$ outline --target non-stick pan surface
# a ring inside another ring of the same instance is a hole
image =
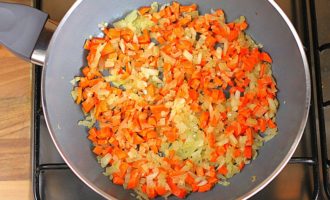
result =
[[[278,96],[280,104],[277,116],[279,134],[261,148],[259,156],[239,174],[230,179],[230,185],[226,187],[218,185],[209,192],[189,194],[188,199],[233,199],[249,197],[267,185],[281,170],[288,161],[298,144],[305,126],[310,100],[310,85],[308,68],[302,45],[292,25],[277,5],[271,0],[199,0],[193,1],[183,0],[179,3],[186,4],[197,3],[202,13],[208,12],[212,9],[222,8],[230,21],[242,15],[246,16],[249,26],[248,33],[252,35],[254,39],[264,45],[264,50],[270,53],[273,59],[273,70],[279,91]],[[74,103],[70,95],[72,88],[70,81],[74,76],[80,74],[80,68],[86,65],[85,59],[86,53],[83,49],[83,44],[89,35],[98,33],[98,24],[103,21],[112,22],[122,17],[132,10],[142,6],[149,5],[152,1],[144,0],[133,1],[129,0],[84,0],[76,2],[64,18],[57,29],[50,43],[43,72],[42,86],[43,106],[49,130],[58,150],[72,170],[89,186],[104,197],[111,199],[135,199],[129,194],[133,191],[124,190],[121,186],[114,185],[107,177],[102,174],[103,170],[97,162],[95,157],[91,151],[91,143],[86,139],[87,134],[85,128],[77,125],[78,120],[82,119],[83,115],[79,106]],[[251,176],[256,176],[256,181],[251,181]],[[169,1],[159,0],[161,4]]]

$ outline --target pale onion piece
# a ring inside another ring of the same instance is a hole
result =
[[[202,180],[201,182],[196,185],[199,186],[199,187],[204,185],[207,184],[207,180]]]
[[[137,89],[138,89],[142,90],[146,88],[148,84],[147,83],[146,81],[138,80],[136,80],[136,85],[135,85]]]
[[[137,35],[135,33],[133,37],[133,42],[137,44],[139,44]]]
[[[241,94],[240,91],[237,90],[235,93],[235,99],[239,100]]]
[[[172,57],[177,58],[181,56],[182,54],[182,52],[181,51],[177,51],[177,52],[173,54],[173,52],[171,55]]]
[[[105,82],[98,82],[97,84],[92,87],[91,88],[91,92],[95,93],[99,93],[97,92],[101,89],[105,89],[107,85]]]
[[[159,76],[152,76],[152,81],[153,81],[159,84],[163,84],[163,81],[162,80],[157,77]]]
[[[222,48],[221,47],[217,47],[216,52],[216,57],[219,59],[223,58],[222,57]]]
[[[148,45],[147,49],[152,49],[155,45],[156,44],[152,42]]]
[[[134,51],[128,51],[127,54],[128,56],[132,56],[136,55],[136,52]]]
[[[149,13],[153,13],[158,12],[159,4],[157,2],[153,2],[150,7],[152,8],[150,9]]]
[[[206,133],[210,133],[214,132],[214,130],[215,128],[211,126],[208,126],[206,130]]]
[[[75,77],[69,82],[73,85],[74,85],[81,80],[81,77]]]
[[[166,124],[166,119],[165,118],[161,118],[159,121],[159,125],[161,126],[165,126]]]
[[[238,55],[236,55],[230,60],[229,65],[234,65],[238,63]]]
[[[277,129],[276,128],[272,129],[268,128],[265,132],[266,136],[262,139],[266,142],[273,138],[277,133]]]
[[[128,98],[134,100],[138,102],[140,102],[144,99],[142,97],[135,93],[129,93],[129,94]]]
[[[117,161],[113,162],[115,163],[109,167],[107,167],[105,173],[111,175],[109,174],[113,175],[112,174],[117,172],[121,169],[119,169],[121,163],[120,159],[118,162],[118,159],[119,158],[115,159],[116,157],[115,155],[113,158],[115,160],[117,160]]]
[[[211,103],[209,106],[210,120],[211,122],[214,117],[215,113],[214,114],[214,109],[213,108]]]
[[[256,119],[250,118],[249,117],[246,121],[246,125],[250,126],[254,126],[258,124],[256,123],[258,123]]]
[[[141,67],[141,72],[145,78],[146,77],[148,80],[150,76],[158,76],[159,72],[159,70],[147,68],[145,67]]]
[[[167,116],[168,112],[164,111],[161,111],[161,117],[166,117]]]
[[[107,43],[102,43],[104,44],[99,44],[96,51],[94,58],[90,66],[91,69],[96,69],[96,68],[98,65],[99,61],[101,57],[101,53],[104,48],[106,44]]]
[[[112,43],[113,48],[118,49],[119,48],[118,44],[119,45],[120,38],[118,38],[110,40],[111,45]]]
[[[238,141],[239,146],[241,147],[245,147],[246,145],[247,136],[243,135],[245,136],[240,135],[242,136],[239,136]]]
[[[78,95],[77,94],[77,90],[75,87],[75,89],[71,91],[71,95],[74,101],[76,101]]]
[[[230,134],[229,137],[230,142],[235,145],[239,142],[237,140],[236,137],[232,134]]]
[[[183,55],[187,60],[192,62],[193,58],[193,56],[189,51],[185,50],[184,49]]]
[[[90,128],[93,127],[93,126],[95,122],[96,121],[82,120],[78,122],[78,125],[83,126]]]
[[[267,98],[267,100],[269,104],[269,109],[274,112],[276,111],[277,107],[277,106],[274,100],[270,98]]]
[[[230,140],[226,137],[224,137],[220,140],[218,141],[220,142],[215,143],[219,146],[222,146],[228,143],[229,141]]]
[[[99,89],[101,90],[97,91],[97,93],[99,100],[105,100],[108,96],[110,93],[108,90],[104,89]]]
[[[107,153],[109,154],[106,154],[106,155],[102,157],[100,161],[101,165],[102,168],[106,167],[109,163],[112,157],[111,154]]]
[[[171,3],[165,3],[163,4],[162,4],[159,10],[162,10],[171,5],[169,4]]]
[[[198,17],[199,15],[199,11],[193,11],[191,12],[185,12],[184,11],[183,16],[187,17],[185,16],[191,16],[193,19]]]
[[[117,81],[118,77],[117,79],[118,76],[112,75],[108,76],[103,77],[106,82],[108,82]]]
[[[197,56],[197,59],[196,64],[199,64],[197,65],[201,64],[203,54],[201,53],[203,52],[199,52]]]
[[[166,25],[164,24],[169,24],[170,22],[171,21],[167,18],[163,18],[159,19],[158,23],[162,26]]]
[[[154,170],[155,172],[151,174],[146,177],[147,181],[148,184],[148,180],[151,181],[155,178],[156,178],[159,173],[159,172],[158,168],[154,168],[158,170]]]
[[[134,158],[138,157],[138,153],[137,150],[136,150],[133,148],[132,147],[128,153],[127,153],[129,158]]]
[[[146,49],[143,53],[141,57],[148,59],[148,58],[152,56],[152,49]]]
[[[176,61],[177,60],[173,58],[165,53],[161,51],[161,56],[163,57],[164,61],[172,65],[175,65]]]
[[[152,55],[156,57],[158,57],[160,53],[159,48],[159,46],[154,46],[152,50]]]
[[[120,48],[123,53],[125,53],[125,44],[123,39],[121,39],[119,43]]]

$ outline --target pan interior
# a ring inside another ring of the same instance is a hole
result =
[[[239,174],[230,179],[230,185],[226,187],[219,185],[209,192],[189,195],[189,199],[234,199],[249,196],[271,180],[273,176],[277,173],[293,152],[301,136],[308,110],[309,100],[309,73],[301,49],[285,20],[269,1],[251,0],[198,0],[194,1],[184,0],[179,2],[183,4],[197,3],[202,14],[221,7],[225,12],[228,20],[232,20],[242,15],[246,17],[249,24],[248,33],[258,42],[264,45],[264,50],[270,53],[273,59],[273,70],[279,90],[278,97],[280,104],[277,116],[277,120],[279,128],[279,134],[273,139],[262,147],[257,158]],[[130,11],[139,7],[148,5],[152,2],[145,0],[134,1],[124,0],[119,1],[100,0],[96,2],[91,0],[83,0],[76,3],[61,23],[52,40],[47,53],[46,65],[43,72],[43,104],[48,126],[53,139],[62,156],[77,175],[87,184],[106,198],[129,199],[135,199],[130,195],[131,191],[126,191],[120,186],[115,185],[102,174],[103,170],[97,162],[95,157],[91,151],[91,143],[86,139],[87,133],[85,128],[76,124],[83,116],[80,107],[73,102],[70,94],[72,87],[70,80],[79,74],[82,66],[86,65],[83,47],[85,40],[89,35],[98,33],[98,24],[103,21],[112,22],[122,17]],[[251,181],[251,176],[256,176],[256,181]],[[159,3],[169,2],[164,0],[158,0]]]

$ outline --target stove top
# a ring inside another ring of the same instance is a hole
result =
[[[312,99],[308,122],[302,139],[294,155],[287,166],[283,170],[268,186],[250,199],[307,199],[330,199],[329,161],[328,157],[330,142],[330,136],[326,134],[328,131],[330,135],[330,24],[328,20],[330,17],[330,0],[275,0],[288,16],[296,28],[304,45],[310,66],[312,81]],[[58,153],[52,141],[48,132],[42,110],[40,97],[41,67],[35,66],[33,72],[34,89],[33,120],[32,153],[33,151],[32,165],[33,193],[35,199],[53,200],[56,199],[67,200],[104,199],[79,180],[68,167]],[[74,0],[35,0],[35,7],[49,13],[51,19],[59,21],[74,2]]]

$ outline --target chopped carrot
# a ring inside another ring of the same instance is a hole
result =
[[[258,121],[260,128],[259,128],[261,132],[264,132],[265,131],[267,127],[265,126],[267,126],[266,121],[266,120],[262,118],[261,117]]]
[[[120,177],[116,176],[113,178],[113,183],[117,184],[118,185],[123,185],[124,183],[124,179]]]
[[[177,134],[175,131],[164,131],[164,134],[167,138],[169,142],[174,142],[176,139],[178,135]]]
[[[277,126],[272,120],[268,120],[268,124],[269,128],[276,128]]]
[[[265,64],[261,64],[260,69],[259,76],[262,77],[264,76],[265,72],[265,66],[266,68]]]
[[[247,130],[246,128],[246,133],[245,133],[247,137],[246,145],[249,146],[251,146],[253,143],[253,136],[252,131],[249,127]]]
[[[250,146],[246,146],[244,150],[244,157],[248,159],[251,159],[252,157],[252,147]]]
[[[174,184],[171,178],[168,178],[167,181],[168,184],[171,189],[172,193],[176,196],[180,198],[184,198],[185,197],[187,193],[185,189],[183,189],[179,188],[175,183]]]
[[[93,152],[97,155],[101,155],[103,150],[101,146],[95,146],[93,150]]]
[[[195,4],[191,4],[193,5],[185,6],[180,6],[180,12],[191,12],[196,10],[197,9],[197,5]]]
[[[120,30],[112,28],[110,28],[106,34],[109,38],[113,39],[120,38],[121,34]]]
[[[197,90],[190,89],[189,91],[189,95],[192,100],[197,100],[198,99],[198,95],[200,95],[195,91]]]
[[[150,6],[146,7],[142,7],[138,10],[141,16],[142,15],[143,15],[150,11],[151,7],[150,9]]]
[[[155,94],[155,86],[153,84],[149,84],[147,87],[147,94],[151,96],[152,98]]]
[[[169,112],[169,108],[168,108],[164,105],[153,105],[149,107],[151,108],[150,109],[152,113]]]
[[[115,52],[115,50],[112,45],[112,44],[108,42],[103,49],[101,53],[102,56]]]
[[[126,28],[126,29],[121,30],[120,35],[126,42],[128,42],[132,41],[134,35],[133,31],[129,30],[131,29]]]
[[[157,194],[161,196],[166,194],[167,192],[168,191],[164,188],[166,187],[161,186],[157,186],[156,189]]]
[[[83,96],[82,92],[83,94],[82,87],[76,87],[77,95],[76,103],[79,104],[82,102],[83,98]]]
[[[82,71],[83,75],[86,77],[87,77],[90,71],[90,68],[87,66],[83,68]]]
[[[263,61],[270,63],[272,63],[272,60],[269,54],[265,52],[262,52],[260,55],[260,59]]]
[[[91,41],[90,40],[86,40],[84,45],[84,49],[89,50],[90,50],[91,46]]]
[[[207,126],[209,118],[209,112],[203,112],[200,117],[200,127],[205,128]]]
[[[98,138],[102,138],[102,139],[111,137],[112,135],[111,129],[108,127],[103,127],[105,128],[101,128],[100,131],[100,132],[97,136]]]
[[[136,144],[140,144],[144,142],[144,140],[139,136],[135,134],[133,138],[133,143]]]
[[[233,155],[234,158],[236,158],[240,156],[241,155],[241,151],[239,149],[235,149]]]
[[[94,98],[92,96],[91,98],[87,98],[82,104],[82,107],[86,113],[90,112],[93,107],[94,109],[94,106],[96,102]]]
[[[231,30],[228,37],[229,41],[231,41],[236,40],[239,34],[239,32],[235,30]]]
[[[210,190],[212,186],[210,183],[208,183],[204,185],[199,187],[198,192],[205,192]]]
[[[196,173],[197,175],[202,177],[203,175],[204,177],[204,172],[203,168],[198,166],[196,169]]]
[[[156,192],[155,188],[151,187],[147,187],[146,190],[146,192],[149,198],[155,198],[157,196],[157,192]]]
[[[134,170],[132,170],[127,186],[127,189],[133,189],[137,187],[139,182],[140,176],[140,174],[138,170],[136,169]]]
[[[228,173],[227,167],[225,166],[223,166],[219,168],[218,171],[220,174],[225,175]]]
[[[157,138],[158,135],[157,132],[152,130],[153,131],[148,131],[147,134],[147,139],[152,139]]]
[[[217,147],[216,151],[218,155],[219,156],[220,156],[224,155],[226,151],[224,147],[222,145],[221,147]]]
[[[241,23],[240,26],[240,30],[244,30],[247,29],[248,25],[246,21],[245,21]]]

